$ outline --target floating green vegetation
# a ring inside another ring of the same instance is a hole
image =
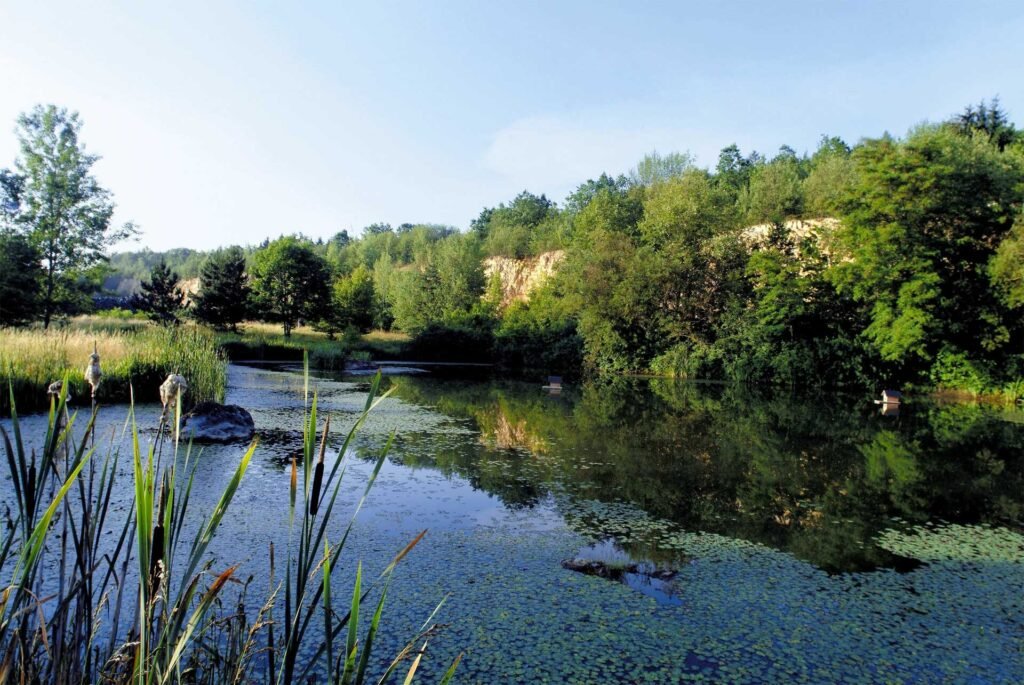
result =
[[[995,528],[985,525],[934,524],[930,523],[923,526],[915,526],[909,533],[890,529],[885,531],[878,537],[878,545],[894,553],[928,562],[937,561],[971,561],[1024,563],[1024,535],[1006,528]]]

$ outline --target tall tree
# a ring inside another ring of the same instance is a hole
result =
[[[149,281],[143,281],[140,285],[142,292],[133,299],[133,306],[147,313],[151,320],[164,325],[179,324],[178,316],[185,305],[185,299],[184,295],[178,286],[178,274],[170,269],[162,259],[158,264],[153,267]]]
[[[372,274],[365,266],[359,265],[352,273],[336,280],[332,289],[332,303],[330,315],[340,331],[352,327],[364,333],[372,329],[374,321],[374,310],[375,300]]]
[[[1005,349],[1010,338],[1008,314],[991,285],[987,266],[1021,208],[1024,165],[1015,155],[1002,153],[985,138],[961,136],[947,126],[922,127],[903,142],[888,137],[865,142],[852,155],[858,170],[849,196],[840,241],[843,253],[829,274],[840,289],[865,304],[871,319],[864,333],[883,359],[903,365],[911,372],[927,366],[944,346],[970,355],[991,354]]]
[[[657,151],[653,151],[642,159],[630,173],[630,179],[636,185],[648,186],[678,177],[694,166],[693,156],[688,153],[673,152],[661,156]]]
[[[290,337],[292,330],[303,320],[316,321],[322,317],[329,300],[328,287],[330,276],[326,262],[314,252],[308,244],[293,236],[284,236],[255,253],[253,261],[253,290],[255,307],[264,320],[281,323],[285,337]]]
[[[998,96],[989,103],[983,100],[978,106],[969,105],[962,113],[953,117],[948,123],[961,133],[967,135],[978,133],[984,134],[1001,151],[1020,137],[1020,133],[1010,121],[1006,112],[1001,108]]]
[[[76,285],[91,268],[101,263],[108,247],[134,234],[136,229],[130,222],[118,228],[110,226],[114,208],[110,192],[100,186],[90,170],[99,157],[88,153],[78,138],[82,125],[77,113],[50,105],[35,107],[32,111],[19,117],[17,124],[20,153],[15,165],[19,180],[5,180],[5,187],[19,186],[17,196],[12,204],[9,191],[5,193],[6,213],[13,215],[13,223],[23,231],[40,253],[44,267],[42,297],[43,326],[47,328],[56,313],[72,313],[82,307],[81,289]]]
[[[231,247],[211,255],[201,268],[199,291],[193,298],[194,304],[194,315],[198,320],[218,328],[229,328],[237,331],[237,324],[245,319],[248,313],[248,303],[250,292],[245,273],[245,255],[240,247]]]
[[[24,236],[8,231],[0,230],[0,326],[22,324],[35,319],[39,311],[39,299],[42,271],[39,254]]]

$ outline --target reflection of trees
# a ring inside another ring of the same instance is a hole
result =
[[[827,569],[840,570],[891,564],[891,558],[873,546],[870,539],[896,515],[911,522],[937,518],[965,522],[1019,520],[1024,503],[1024,426],[1004,422],[983,409],[924,405],[907,408],[898,422],[878,416],[855,399],[832,396],[829,402],[737,387],[656,380],[619,378],[579,388],[560,398],[547,397],[532,383],[458,383],[411,379],[398,390],[402,399],[435,407],[444,413],[473,419],[483,434],[483,444],[462,439],[422,460],[434,467],[463,476],[511,506],[530,506],[550,490],[563,490],[573,497],[630,502],[654,517],[666,519],[690,530],[704,530],[757,541],[790,551]]]

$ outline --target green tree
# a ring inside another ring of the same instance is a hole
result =
[[[788,219],[798,217],[803,211],[803,195],[801,185],[800,163],[790,149],[781,153],[768,164],[761,164],[753,167],[747,188],[740,192],[739,199],[747,223],[756,224],[767,222],[781,224]]]
[[[630,173],[630,179],[635,185],[648,186],[675,178],[694,167],[693,158],[689,153],[672,152],[662,156],[656,151],[652,151],[643,158]]]
[[[1010,307],[1018,308],[1024,305],[1024,214],[1020,214],[1017,218],[1011,231],[1000,244],[990,264],[990,275],[993,283]]]
[[[20,325],[33,320],[38,316],[42,268],[38,252],[24,236],[8,231],[0,231],[0,326]]]
[[[1007,314],[990,282],[987,265],[1021,207],[1024,165],[1017,156],[1002,153],[985,138],[963,136],[945,126],[920,127],[903,142],[887,137],[866,142],[855,150],[856,180],[847,199],[843,228],[838,237],[841,253],[829,275],[839,289],[865,305],[870,317],[864,334],[884,360],[905,366],[909,372],[919,371],[933,361],[941,348],[947,347],[969,354],[991,354],[1005,348],[1010,339]]]
[[[541,234],[554,232],[557,228],[558,211],[554,203],[543,195],[537,196],[524,190],[507,207],[504,203],[492,210],[484,210],[473,225],[473,232],[484,238],[483,249],[486,255],[496,255],[515,258],[521,258],[531,253]]]
[[[803,182],[804,207],[806,214],[812,217],[835,217],[841,212],[843,200],[850,194],[855,181],[854,175],[856,170],[849,147],[840,139],[835,137],[823,137],[818,149],[810,161],[810,172]]]
[[[375,298],[372,273],[365,266],[359,265],[353,272],[335,280],[332,290],[332,298],[329,316],[337,330],[344,330],[350,327],[365,333],[373,328]]]
[[[147,313],[150,319],[163,325],[179,324],[178,316],[185,305],[185,297],[178,285],[178,274],[173,272],[162,259],[158,264],[153,267],[149,281],[143,281],[140,285],[142,292],[133,299],[133,306]]]
[[[87,152],[78,139],[82,124],[77,113],[51,105],[36,107],[30,112],[19,117],[17,124],[20,154],[15,164],[20,188],[13,224],[22,230],[41,254],[44,270],[41,302],[44,327],[48,326],[57,313],[72,313],[84,307],[86,302],[79,284],[92,268],[100,264],[108,247],[134,234],[136,229],[130,222],[117,229],[110,225],[114,207],[110,192],[100,186],[90,170],[99,157]]]
[[[245,255],[241,248],[234,246],[210,255],[204,263],[200,272],[199,292],[193,297],[194,315],[199,321],[221,329],[228,328],[236,332],[238,323],[244,320],[248,313],[248,305],[250,290],[245,272],[246,264]]]
[[[315,321],[321,319],[329,300],[328,285],[330,277],[326,262],[313,251],[309,244],[293,236],[284,236],[256,252],[253,258],[252,283],[255,311],[259,312],[263,320],[281,323],[285,337],[290,337],[292,331],[302,320]]]
[[[962,113],[953,117],[948,123],[957,131],[965,135],[971,135],[979,133],[985,136],[1001,151],[1020,138],[1020,134],[1009,120],[1007,113],[1001,107],[997,96],[990,104],[983,100],[978,106],[969,105]]]

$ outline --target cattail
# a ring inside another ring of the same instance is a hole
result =
[[[324,461],[326,444],[330,423],[330,416],[328,415],[321,441],[319,453],[318,461],[315,467],[313,484],[310,502],[310,507],[309,511],[310,515],[316,515],[318,510],[324,469]]]
[[[290,491],[290,510],[294,511],[297,489],[297,465],[296,458],[293,454],[291,464]]]
[[[98,388],[102,377],[102,372],[100,366],[100,357],[98,353],[97,345],[94,341],[94,350],[89,357],[89,364],[86,368],[84,376],[86,381],[91,386],[91,398],[95,400],[97,388]]]
[[[166,414],[169,408],[173,408],[180,395],[184,395],[189,386],[186,380],[183,376],[173,373],[168,375],[159,388],[160,398],[163,405],[163,413]]]
[[[47,394],[54,397],[59,397],[60,394],[63,387],[63,380],[58,380],[48,385]]]
[[[154,593],[159,586],[160,572],[162,564],[164,549],[164,528],[162,524],[158,524],[154,527],[153,534],[150,565],[150,570],[151,588]]]

